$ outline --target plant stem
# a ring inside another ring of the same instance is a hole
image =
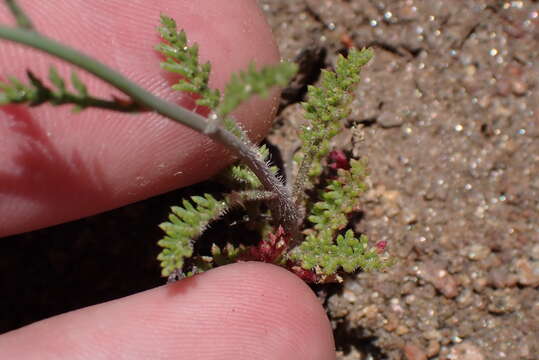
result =
[[[128,95],[131,99],[147,108],[152,109],[161,114],[185,125],[199,132],[203,132],[206,126],[206,118],[157,97],[129,80],[119,73],[86,55],[35,32],[21,29],[10,28],[0,25],[0,37],[9,40],[29,46],[55,56],[79,67],[107,82]]]
[[[266,190],[275,193],[277,198],[271,201],[270,205],[275,222],[282,225],[286,231],[296,237],[298,233],[298,216],[290,192],[272,172],[251,144],[238,138],[218,125],[209,126],[209,121],[200,115],[157,97],[151,93],[132,82],[116,71],[80,52],[59,43],[51,39],[29,30],[11,28],[0,25],[0,37],[11,41],[29,46],[60,58],[85,70],[112,85],[126,94],[135,102],[162,115],[202,133],[206,134],[211,138],[223,144],[241,159],[256,175]]]
[[[18,5],[15,0],[5,0],[6,4],[13,16],[14,16],[18,26],[24,29],[30,30],[34,30],[33,24],[23,11]]]
[[[297,239],[299,235],[299,228],[297,208],[294,203],[289,188],[282,183],[271,171],[266,162],[260,158],[259,153],[253,145],[245,142],[228,131],[223,131],[221,127],[216,127],[214,133],[208,133],[208,136],[222,143],[230,143],[242,160],[258,178],[266,190],[276,194],[276,198],[269,201],[271,211],[276,224],[282,225],[286,232],[292,235],[292,239]]]
[[[308,150],[305,153],[296,177],[293,187],[293,195],[294,201],[297,207],[301,208],[303,204],[303,200],[305,192],[305,184],[309,177],[309,172],[311,168],[312,163],[317,151],[317,146],[310,144],[308,145],[304,145],[304,148]]]

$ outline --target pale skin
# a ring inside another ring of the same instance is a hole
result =
[[[220,268],[196,277],[117,300],[72,312],[36,323],[0,336],[0,353],[2,358],[34,359],[274,359],[335,359],[331,328],[323,309],[312,292],[303,282],[284,270],[267,264],[243,263]],[[202,180],[219,170],[225,163],[222,149],[205,138],[154,114],[129,115],[91,110],[73,116],[68,108],[46,106],[30,109],[18,105],[0,108],[0,237],[44,227],[101,212]],[[214,64],[212,85],[222,87],[232,72],[242,68],[252,60],[259,64],[275,63],[279,58],[271,34],[254,0],[84,1],[46,1],[29,0],[20,2],[40,32],[94,56],[155,93],[188,106],[192,101],[169,90],[171,78],[159,69],[159,56],[151,49],[158,40],[155,29],[161,11],[174,18],[201,47],[201,56]],[[0,54],[1,76],[14,75],[23,80],[26,68],[44,76],[50,64],[56,64],[61,73],[67,77],[69,66],[34,51],[2,41]],[[260,139],[269,128],[276,97],[265,100],[254,100],[240,109],[236,115],[249,131],[253,139]],[[93,94],[105,97],[120,94],[84,73],[79,73]],[[5,7],[0,6],[0,23],[14,23]]]

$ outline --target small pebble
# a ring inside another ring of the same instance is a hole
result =
[[[471,260],[477,261],[485,259],[491,252],[490,248],[484,245],[480,244],[474,244],[468,247],[467,246],[466,256]]]
[[[442,337],[441,333],[437,330],[428,330],[430,331],[426,331],[423,335],[424,338],[428,340],[440,340]]]
[[[512,82],[512,88],[513,94],[518,95],[516,96],[521,96],[525,95],[528,90],[528,86],[525,81],[519,80],[515,80],[517,81]]]
[[[519,304],[518,300],[515,296],[515,294],[508,289],[501,289],[495,291],[489,295],[489,299],[490,303],[487,307],[488,311],[494,314],[503,314],[510,313],[515,311],[519,308]]]
[[[447,298],[452,298],[456,297],[459,293],[459,286],[455,278],[444,269],[438,265],[431,262],[419,264],[417,270],[417,276],[430,283]]]
[[[397,335],[404,335],[408,333],[409,331],[408,327],[407,327],[404,325],[399,325],[395,331]]]
[[[388,111],[384,111],[378,116],[377,121],[377,123],[383,128],[388,128],[397,127],[401,126],[404,122],[404,119],[400,116]]]
[[[351,303],[355,303],[357,301],[357,297],[355,293],[349,290],[346,290],[345,288],[342,295],[344,299]]]
[[[371,319],[375,317],[379,312],[379,310],[377,306],[373,304],[368,306],[363,309],[364,316],[368,319]]]
[[[488,285],[488,281],[487,277],[481,276],[480,276],[473,281],[473,287],[475,291],[479,293],[483,291],[486,287]]]
[[[350,307],[348,302],[341,297],[340,296],[332,295],[328,300],[328,307],[330,311],[331,316],[334,318],[343,318],[347,316],[350,312]]]
[[[427,356],[425,352],[422,348],[422,347],[414,343],[408,343],[403,347],[403,351],[407,360],[427,360]]]
[[[430,358],[435,356],[439,354],[440,350],[441,347],[439,342],[434,340],[429,342],[426,352],[427,352],[427,357]]]
[[[516,261],[516,267],[517,271],[518,281],[521,285],[534,287],[539,286],[539,261],[531,261],[522,258]]]
[[[535,260],[539,260],[539,243],[535,245],[534,245],[531,250],[530,254],[531,258]]]
[[[484,360],[485,358],[479,348],[475,345],[469,342],[464,342],[457,345],[452,348],[450,353],[447,358],[453,360]]]
[[[407,209],[402,213],[402,219],[405,224],[409,225],[417,223],[418,219],[416,213],[413,212]]]
[[[396,330],[399,325],[399,321],[397,316],[395,314],[391,313],[389,313],[389,315],[387,317],[387,321],[385,325],[384,324],[384,329],[389,332],[392,332]]]
[[[499,268],[494,268],[489,272],[488,277],[489,284],[497,288],[503,288],[515,286],[518,280],[516,276],[510,273],[506,268],[502,267],[497,267]]]
[[[473,295],[474,295],[472,291],[468,288],[466,288],[458,297],[456,300],[459,307],[464,308],[470,306],[473,302],[474,298]]]

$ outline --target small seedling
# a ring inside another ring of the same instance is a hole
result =
[[[339,56],[334,71],[322,70],[320,86],[310,86],[303,107],[308,122],[299,133],[302,145],[294,159],[293,178],[284,182],[277,168],[271,164],[267,147],[254,145],[234,118],[234,109],[253,96],[265,96],[273,86],[286,86],[297,71],[297,65],[286,62],[258,69],[255,64],[232,76],[222,93],[210,87],[211,64],[199,62],[198,45],[189,45],[185,31],[178,31],[174,20],[163,15],[158,30],[163,41],[155,47],[163,56],[162,68],[179,75],[181,79],[171,88],[195,95],[197,104],[210,110],[207,118],[156,97],[113,70],[85,55],[39,34],[14,1],[6,1],[18,22],[18,28],[0,27],[0,37],[37,48],[87,70],[125,93],[130,100],[94,98],[74,72],[68,85],[52,67],[49,73],[50,86],[45,85],[38,75],[28,71],[28,82],[12,78],[0,83],[0,104],[53,105],[73,105],[76,112],[91,108],[102,108],[114,111],[133,112],[154,111],[200,132],[225,145],[239,160],[219,177],[227,185],[228,191],[191,197],[172,208],[168,221],[159,225],[166,235],[158,243],[162,250],[158,257],[162,267],[162,275],[171,278],[189,276],[217,266],[239,261],[263,261],[285,267],[308,282],[321,283],[340,280],[341,273],[385,268],[389,263],[384,241],[370,247],[366,236],[356,234],[348,228],[350,215],[358,210],[360,196],[365,190],[366,164],[364,160],[351,159],[343,151],[330,149],[330,140],[343,129],[341,123],[349,114],[353,92],[360,80],[360,69],[374,56],[370,49],[350,49],[347,57]],[[256,229],[256,234],[245,242],[230,242],[212,245],[209,251],[201,252],[195,245],[207,229],[230,213],[244,210],[250,220],[250,229]]]

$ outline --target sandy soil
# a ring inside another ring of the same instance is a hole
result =
[[[350,43],[358,47],[372,46],[377,57],[365,70],[352,115],[347,123],[348,130],[335,142],[351,154],[368,158],[371,169],[371,189],[364,199],[363,213],[354,226],[375,241],[386,240],[398,263],[386,273],[360,274],[345,281],[343,289],[327,298],[327,307],[336,330],[340,359],[537,359],[539,351],[539,100],[539,3],[529,1],[469,1],[268,0],[260,1],[270,20],[284,58],[293,59],[310,54],[313,61],[319,61],[320,48],[327,52],[326,62],[330,67]],[[298,104],[285,107],[273,139],[279,144],[298,128]]]
[[[371,189],[364,198],[363,210],[353,227],[375,241],[386,240],[398,264],[384,273],[363,273],[346,279],[342,288],[330,290],[325,302],[336,333],[339,359],[453,359],[464,360],[501,359],[537,359],[539,351],[539,91],[539,3],[535,1],[460,1],[290,0],[259,0],[268,16],[284,58],[303,61],[303,75],[286,94],[278,124],[269,141],[280,147],[284,160],[295,145],[294,135],[301,120],[298,104],[305,84],[316,80],[316,63],[331,67],[337,54],[346,52],[347,46],[373,46],[377,58],[366,68],[346,130],[335,143],[353,156],[369,158]],[[160,284],[155,241],[162,235],[154,225],[164,220],[168,207],[185,195],[198,192],[196,186],[94,217],[0,241],[0,279],[3,314],[0,320],[0,333],[54,314],[130,294]]]

